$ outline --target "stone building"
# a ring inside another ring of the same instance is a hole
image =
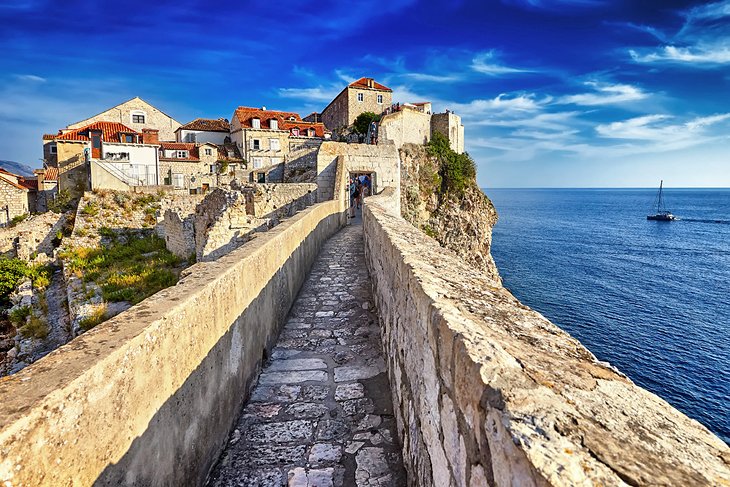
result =
[[[35,181],[26,181],[24,177],[11,173],[0,168],[0,226],[5,226],[15,217],[27,214],[32,210],[31,205],[31,193],[34,192]]]
[[[177,190],[186,190],[193,194],[204,193],[211,187],[217,186],[218,165],[218,149],[216,145],[211,143],[200,144],[176,142],[160,142],[159,157],[161,183],[165,185],[172,185]]]
[[[178,121],[147,102],[138,97],[135,97],[89,118],[69,125],[62,132],[78,129],[89,125],[95,122],[110,122],[122,124],[138,132],[142,132],[143,129],[153,129],[158,131],[160,140],[171,141],[176,141],[175,131],[182,125]]]
[[[449,139],[452,150],[458,153],[464,153],[464,127],[461,122],[461,117],[448,110],[444,113],[433,114],[431,118],[431,133],[440,132]]]
[[[305,122],[297,113],[246,107],[238,107],[234,112],[231,123],[231,139],[239,149],[248,166],[249,174],[249,179],[259,183],[282,181],[284,176],[283,164],[287,161],[289,154],[308,140],[315,139],[323,140],[328,134],[323,123]]]
[[[42,136],[43,144],[43,160],[46,166],[53,167],[58,167],[57,152],[57,146],[55,140],[58,134],[45,134]]]
[[[342,129],[352,125],[356,117],[364,112],[383,113],[392,103],[392,90],[370,78],[364,77],[350,84],[322,111],[320,119],[328,129],[339,133]]]
[[[158,161],[157,150],[159,143],[157,129],[145,129],[140,133],[120,123],[104,122],[95,122],[86,126],[73,130],[67,130],[56,137],[58,165],[58,190],[68,190],[77,194],[85,190],[98,188],[122,190],[128,190],[135,186],[149,186],[158,184]]]
[[[228,120],[224,118],[214,119],[208,119],[199,118],[179,127],[176,131],[176,141],[188,143],[212,143],[218,145],[226,144],[226,139],[230,139],[230,124]]]

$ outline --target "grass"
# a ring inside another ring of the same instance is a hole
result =
[[[40,318],[32,314],[28,323],[20,327],[18,330],[24,337],[32,337],[38,339],[42,339],[46,338],[49,333],[49,329],[47,323]]]
[[[95,202],[91,202],[86,205],[81,211],[82,214],[86,216],[93,216],[91,217],[98,215],[98,214],[100,210],[99,206]]]
[[[102,322],[106,320],[106,313],[107,311],[106,306],[102,306],[95,309],[91,314],[84,318],[79,322],[79,327],[85,331],[87,331],[91,329]]]
[[[9,314],[9,318],[12,324],[17,327],[21,326],[26,324],[27,319],[31,314],[31,306],[24,306],[13,309]]]
[[[19,215],[12,218],[9,224],[9,227],[13,227],[17,225],[28,218],[30,215],[26,213],[26,214]]]
[[[182,260],[167,250],[163,239],[155,235],[144,237],[129,236],[124,243],[114,239],[107,248],[96,247],[94,248],[84,247],[67,250],[61,254],[68,268],[86,282],[94,282],[101,287],[104,300],[108,302],[117,302],[124,301],[135,304],[160,290],[175,284],[178,278],[178,267]]]

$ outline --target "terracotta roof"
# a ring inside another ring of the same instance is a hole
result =
[[[50,181],[57,181],[58,179],[58,168],[56,167],[47,167],[46,170],[45,174],[44,179]]]
[[[261,129],[269,129],[268,121],[272,119],[278,120],[280,129],[283,129],[283,123],[293,117],[295,121],[301,121],[301,117],[296,113],[271,110],[264,110],[259,108],[243,107],[239,107],[235,110],[234,115],[240,123],[242,128],[253,128],[251,120],[257,118],[261,120]]]
[[[411,104],[417,106],[422,106],[430,103],[432,102],[415,102]]]
[[[160,151],[169,150],[187,150],[189,157],[184,158],[172,157],[168,157],[164,156],[164,151],[160,156],[160,161],[174,161],[193,162],[197,162],[200,160],[199,155],[199,146],[194,143],[163,142],[160,142]]]
[[[392,92],[391,89],[375,81],[371,78],[364,77],[350,84],[349,87],[360,88],[369,88],[374,89],[382,91]],[[372,88],[368,84],[368,80],[371,80],[373,84]]]
[[[27,189],[37,191],[38,189],[38,183],[37,179],[24,179],[24,178],[19,180],[19,184]]]
[[[180,126],[177,130],[193,130],[219,132],[230,132],[230,124],[227,119],[223,118],[215,119],[208,119],[198,118],[184,125]]]
[[[311,128],[315,128],[315,137],[323,137],[327,131],[323,123],[319,122],[306,122],[302,121],[294,122],[290,122],[286,121],[281,127],[286,130],[290,130],[295,127],[299,128],[302,133],[301,136],[306,136],[306,131]]]
[[[13,174],[6,171],[2,171],[2,173],[0,173],[0,181],[4,182],[16,188],[24,191],[28,191],[29,188],[25,187],[20,184],[18,184],[11,180],[6,178],[3,173],[9,174]]]
[[[43,134],[43,140],[55,140],[57,136],[57,134]]]
[[[112,122],[96,122],[78,129],[74,129],[57,136],[55,140],[67,140],[90,141],[89,131],[94,130],[98,130],[102,131],[102,140],[109,142],[120,142],[120,134],[134,134],[141,137],[142,134],[120,123]]]

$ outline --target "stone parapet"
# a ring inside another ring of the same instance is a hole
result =
[[[367,198],[363,214],[366,255],[379,314],[397,422],[410,485],[428,486],[667,485],[730,485],[730,449],[720,439],[652,393],[642,389],[607,364],[598,361],[584,346],[539,314],[518,302],[509,292],[400,218],[390,202],[394,194]]]
[[[322,244],[346,222],[344,197],[311,206],[256,239],[216,261],[195,264],[177,285],[162,291],[91,330],[18,373],[0,382],[0,482],[6,487],[76,485],[202,485],[231,428],[286,315]],[[340,162],[337,190],[343,190],[343,166]]]

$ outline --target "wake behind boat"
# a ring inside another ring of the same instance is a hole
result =
[[[664,221],[673,221],[678,219],[672,213],[667,210],[664,204],[663,193],[663,179],[660,183],[659,191],[656,198],[655,203],[652,208],[656,207],[656,213],[647,216],[647,220]]]

